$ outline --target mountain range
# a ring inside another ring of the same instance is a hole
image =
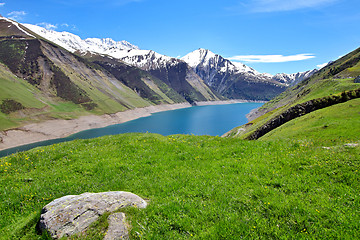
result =
[[[108,38],[102,39],[94,38],[82,39],[78,36],[67,32],[58,32],[29,24],[23,24],[28,28],[45,38],[57,44],[74,53],[84,55],[89,53],[107,55],[121,60],[131,65],[153,73],[163,79],[168,79],[160,73],[168,71],[172,72],[180,62],[179,60],[186,62],[205,82],[209,86],[218,93],[228,98],[237,98],[257,100],[268,100],[289,86],[292,86],[315,73],[317,69],[291,74],[280,73],[273,76],[267,73],[260,73],[242,63],[229,61],[221,56],[206,49],[199,49],[194,51],[179,59],[163,55],[150,50],[141,50],[136,46],[124,41],[117,42]],[[255,90],[256,94],[250,93]]]
[[[180,59],[163,55],[150,50],[142,50],[128,42],[124,41],[117,42],[108,38],[104,39],[90,38],[83,40],[79,36],[66,32],[58,32],[29,24],[21,24],[1,16],[0,21],[0,74],[1,88],[0,109],[4,109],[0,115],[3,121],[2,129],[18,126],[20,122],[35,121],[56,118],[71,118],[90,113],[101,114],[160,104],[188,103],[195,104],[200,101],[211,101],[231,99],[262,100],[269,100],[283,91],[289,86],[313,74],[316,70],[303,73],[274,75],[261,73],[241,63],[229,61],[221,56],[204,49],[198,49]]]

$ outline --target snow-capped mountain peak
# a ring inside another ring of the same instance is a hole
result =
[[[69,51],[72,52],[78,51],[82,53],[91,52],[110,55],[119,51],[136,49],[140,49],[137,46],[133,45],[128,42],[124,41],[115,41],[109,38],[100,39],[98,38],[88,38],[83,40],[78,36],[74,34],[67,32],[59,32],[52,30],[48,30],[39,26],[30,24],[22,24],[26,27],[32,31],[45,38],[63,47]]]
[[[121,60],[130,65],[136,66],[144,70],[148,70],[155,69],[163,67],[166,67],[167,64],[173,65],[177,64],[180,60],[164,55],[158,53],[151,50],[146,50],[130,49],[132,50],[124,51],[119,51],[110,55],[116,58]]]
[[[216,55],[212,52],[209,50],[201,48],[199,48],[199,49],[192,52],[181,58],[181,60],[185,61],[190,66],[194,68],[195,67],[202,63],[203,64],[207,64],[210,60],[211,59],[216,58]]]
[[[145,70],[153,69],[160,66],[164,66],[167,64],[174,64],[180,60],[157,53],[151,50],[141,50],[136,46],[126,41],[115,41],[110,38],[88,38],[83,40],[77,35],[67,32],[59,32],[51,30],[48,30],[39,26],[28,24],[23,24],[28,28],[39,35],[63,47],[71,52],[80,52],[82,55],[88,52],[106,55],[119,59],[127,63],[127,64],[139,67]]]
[[[241,63],[237,62],[232,62],[226,59],[219,55],[214,53],[209,50],[201,48],[198,49],[188,54],[180,59],[184,61],[194,69],[200,66],[205,67],[203,66],[208,66],[212,68],[217,68],[218,71],[225,72],[229,71],[233,73],[247,72],[251,72],[255,74],[257,74],[257,72],[253,69]]]

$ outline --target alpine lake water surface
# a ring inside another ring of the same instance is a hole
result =
[[[260,107],[263,103],[248,102],[246,103],[240,103],[220,105],[197,106],[181,109],[156,113],[150,116],[141,118],[120,124],[112,125],[107,127],[87,130],[77,133],[65,138],[43,141],[8,149],[0,151],[0,157],[21,151],[25,151],[40,146],[45,146],[77,139],[88,139],[102,136],[133,132],[144,132],[156,133],[164,135],[185,134],[220,136],[232,129],[243,124],[247,123],[246,115],[253,109]]]

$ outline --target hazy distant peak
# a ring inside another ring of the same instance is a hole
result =
[[[271,78],[279,82],[283,83],[287,85],[294,85],[311,76],[319,70],[316,69],[312,69],[314,70],[309,70],[307,71],[290,74],[282,73],[278,73]]]

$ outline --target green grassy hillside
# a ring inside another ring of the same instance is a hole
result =
[[[360,129],[360,99],[355,99],[344,103],[339,104],[316,111],[291,121],[272,131],[260,138],[261,140],[280,139],[315,139],[319,138],[332,139],[340,139],[345,142],[349,139],[356,139],[360,141],[359,135]]]
[[[119,191],[129,191],[149,200],[149,207],[143,210],[130,209],[126,210],[133,226],[131,233],[133,239],[300,239],[356,239],[360,237],[359,188],[360,147],[348,147],[343,144],[359,142],[357,134],[350,134],[345,138],[329,136],[322,138],[296,138],[292,136],[292,140],[260,141],[246,141],[235,139],[226,139],[217,137],[176,135],[167,137],[154,134],[126,134],[89,140],[79,140],[35,149],[0,159],[0,207],[1,211],[0,226],[1,239],[45,239],[36,232],[36,226],[42,206],[61,196],[86,192]],[[88,239],[99,239],[105,233],[100,222],[89,234]]]
[[[4,66],[0,64],[0,93],[1,91],[0,99],[0,103],[4,102],[4,100],[11,99],[19,103],[26,108],[37,108],[39,109],[47,106],[34,96],[37,94],[40,94],[40,91],[24,80],[18,78],[6,70]],[[8,128],[16,126],[16,119],[11,119],[4,113],[0,110],[0,129]],[[2,104],[1,103],[0,108],[2,110]]]

